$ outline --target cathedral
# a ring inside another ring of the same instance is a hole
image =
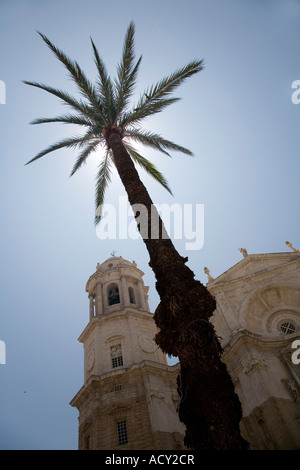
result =
[[[184,424],[180,422],[176,411],[179,400],[176,382],[181,364],[168,365],[166,358],[153,340],[157,330],[148,302],[148,290],[143,281],[143,274],[134,261],[130,262],[120,257],[113,256],[101,264],[97,264],[96,271],[89,279],[86,285],[89,301],[89,322],[79,338],[84,348],[84,384],[72,400],[71,405],[79,410],[79,430],[78,449],[95,450],[176,450],[185,449],[183,441],[185,432]],[[203,268],[208,277],[207,287],[216,300],[217,307],[211,320],[224,350],[222,358],[227,367],[242,405],[243,415],[240,425],[241,432],[253,450],[278,449],[300,449],[300,359],[300,293],[300,252],[287,242],[289,252],[261,254],[248,254],[246,249],[241,249],[242,260],[214,279],[208,268]],[[292,348],[298,344],[299,354]]]

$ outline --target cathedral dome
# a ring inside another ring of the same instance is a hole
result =
[[[97,270],[104,271],[111,268],[115,268],[119,266],[131,266],[136,267],[136,263],[133,261],[132,263],[125,259],[121,257],[123,256],[116,257],[118,256],[112,256],[104,261],[103,263],[97,265]]]
[[[97,262],[96,270],[88,280],[86,286],[86,291],[88,292],[90,301],[90,320],[95,316],[112,313],[113,311],[122,310],[127,307],[149,311],[148,296],[148,287],[145,286],[142,278],[145,273],[138,269],[135,261],[130,262],[122,257],[111,256],[102,263]]]

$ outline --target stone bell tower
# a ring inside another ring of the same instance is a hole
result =
[[[148,305],[148,287],[144,287],[143,272],[138,269],[136,263],[127,261],[120,257],[111,257],[101,264],[97,264],[96,271],[88,280],[86,287],[89,297],[89,322],[79,338],[84,346],[84,384],[70,403],[79,410],[79,449],[103,450],[183,449],[184,426],[179,420],[176,409],[179,400],[176,382],[179,370],[178,364],[169,367],[165,356],[155,343],[154,339],[157,329]]]

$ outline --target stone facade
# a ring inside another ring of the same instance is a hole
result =
[[[79,409],[79,449],[171,449],[183,449],[184,426],[178,419],[176,408],[178,400],[176,381],[179,371],[179,364],[169,366],[164,355],[153,340],[157,330],[148,303],[148,288],[143,285],[142,274],[135,264],[118,257],[112,257],[97,267],[96,271],[87,282],[90,306],[90,321],[78,340],[84,344],[84,385],[70,403]],[[248,254],[245,249],[240,249],[243,259],[214,280],[208,268],[203,268],[208,277],[207,287],[216,299],[217,307],[212,320],[224,350],[223,359],[234,382],[236,391],[242,404],[243,418],[240,425],[243,436],[251,443],[251,449],[300,449],[300,364],[295,363],[292,359],[294,341],[300,340],[300,253],[287,244],[292,249],[291,253]]]
[[[79,338],[84,346],[84,385],[70,403],[79,409],[79,449],[127,450],[132,449],[183,449],[184,425],[179,421],[176,409],[179,400],[176,382],[179,365],[169,366],[164,355],[153,340],[157,330],[152,315],[149,311],[147,294],[149,289],[144,286],[142,278],[143,274],[134,263],[125,260],[121,257],[112,257],[96,267],[96,271],[88,280],[86,288],[89,295],[90,307],[90,321]]]
[[[242,434],[251,444],[251,449],[300,449],[300,364],[295,364],[292,360],[292,343],[300,337],[300,253],[295,250],[290,253],[258,254],[248,255],[247,251],[240,250],[245,258],[215,279],[210,274],[209,270],[205,268],[209,278],[207,286],[216,299],[217,305],[213,320],[217,334],[221,337],[221,342],[224,349],[223,359],[227,366],[242,404],[243,414],[241,425]]]

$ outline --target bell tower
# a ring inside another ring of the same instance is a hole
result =
[[[142,279],[144,273],[138,269],[135,262],[130,262],[120,257],[113,256],[101,264],[97,264],[96,271],[89,279],[86,285],[89,301],[89,322],[79,338],[84,347],[84,384],[70,403],[79,410],[79,449],[108,450],[183,449],[184,426],[179,420],[176,409],[179,400],[176,382],[180,365],[169,366],[163,353],[153,340],[157,330],[148,302],[148,289]]]

